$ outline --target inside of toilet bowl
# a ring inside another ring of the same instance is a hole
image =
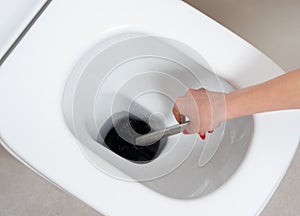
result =
[[[242,119],[224,124],[204,141],[195,135],[185,136],[181,134],[170,137],[164,140],[159,140],[145,157],[145,152],[149,150],[142,150],[123,146],[107,138],[113,128],[117,128],[124,117],[133,116],[148,130],[141,132],[146,133],[152,130],[158,130],[177,123],[172,113],[172,109],[175,99],[185,93],[188,88],[198,89],[202,87],[214,91],[228,92],[234,90],[231,85],[213,73],[205,59],[195,51],[186,45],[173,39],[139,34],[122,34],[101,42],[95,46],[82,57],[74,67],[66,85],[63,100],[63,113],[68,126],[82,147],[84,153],[94,165],[102,171],[118,178],[141,181],[163,179],[162,182],[156,182],[155,187],[163,193],[175,197],[185,198],[190,197],[189,193],[208,181],[212,184],[203,191],[196,194],[208,193],[219,186],[231,176],[241,162],[246,151],[251,137],[252,124],[250,119]],[[169,184],[167,176],[177,172],[177,179],[181,179],[179,171],[187,178],[193,178],[196,174],[198,179],[192,184],[186,185],[184,190],[172,189],[162,185]],[[232,141],[227,132],[232,130],[236,135]],[[222,179],[216,178],[217,173],[222,173]],[[238,152],[232,156],[230,152]],[[106,163],[113,165],[109,167]],[[220,160],[225,162],[220,164]],[[117,130],[113,133],[118,134]],[[243,134],[242,138],[239,134]]]
[[[145,163],[150,161],[156,158],[163,148],[166,142],[166,138],[156,140],[155,142],[149,143],[151,145],[143,146],[139,146],[135,145],[135,138],[141,135],[143,135],[154,131],[153,125],[152,128],[149,123],[131,113],[123,111],[113,114],[105,123],[100,130],[97,140],[99,143],[103,143],[103,138],[106,146],[115,153],[122,157],[131,161]],[[159,127],[159,122],[157,124]],[[151,123],[153,124],[153,120]]]

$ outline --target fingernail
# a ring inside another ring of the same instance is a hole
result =
[[[200,136],[202,140],[205,140],[206,135],[201,133],[199,133],[199,137]]]
[[[183,132],[183,134],[189,134],[189,132],[185,129]]]
[[[210,130],[210,131],[207,132],[209,133],[213,133],[214,130]]]

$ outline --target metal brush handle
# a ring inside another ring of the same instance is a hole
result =
[[[162,130],[156,131],[137,137],[135,141],[135,145],[142,146],[146,146],[150,145],[159,140],[165,137],[174,135],[182,132],[187,125],[190,121],[185,121],[185,122],[171,126],[168,127]]]

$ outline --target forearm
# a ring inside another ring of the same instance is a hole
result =
[[[226,95],[226,119],[230,119],[242,116],[258,113],[270,111],[280,110],[287,109],[296,109],[300,108],[300,68],[299,70],[293,71],[268,81],[264,83],[235,91]]]

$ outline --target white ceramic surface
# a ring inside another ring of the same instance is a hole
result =
[[[21,33],[38,11],[43,5],[47,0],[9,0],[11,1],[4,0],[0,0],[0,59]]]
[[[256,49],[223,27],[181,1],[167,0],[139,1],[135,0],[117,1],[53,1],[19,45],[0,68],[0,100],[2,105],[0,109],[0,134],[3,145],[33,169],[51,181],[106,215],[239,215],[257,215],[265,205],[283,176],[292,158],[299,141],[300,115],[299,111],[288,111],[254,115],[254,131],[251,143],[243,162],[234,175],[219,189],[203,197],[184,201],[161,195],[136,182],[121,181],[101,172],[85,157],[72,133],[68,129],[63,116],[62,105],[64,88],[70,74],[79,59],[95,44],[116,34],[127,32],[145,32],[181,41],[194,49],[202,55],[217,74],[237,87],[247,86],[277,76],[283,72],[277,65]],[[118,7],[114,6],[118,1]]]

